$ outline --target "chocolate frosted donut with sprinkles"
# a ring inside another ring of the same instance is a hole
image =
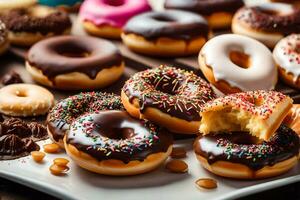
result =
[[[126,111],[110,111],[101,111],[91,114],[87,114],[80,117],[73,121],[67,134],[64,140],[67,154],[81,167],[93,172],[109,175],[132,175],[144,173],[152,170],[161,165],[166,158],[170,155],[172,148],[172,138],[171,134],[161,129],[148,121],[135,119],[130,116]]]
[[[63,139],[71,124],[73,120],[87,113],[92,113],[97,111],[106,110],[124,110],[120,97],[116,95],[107,93],[97,92],[87,92],[85,93],[81,93],[67,98],[62,100],[55,105],[49,113],[47,117],[47,123],[46,121],[48,133],[51,139],[62,147],[64,147],[63,143]]]
[[[232,26],[232,31],[237,34],[245,35],[251,37],[260,41],[272,49],[281,38],[292,33],[296,33],[300,31],[300,9],[288,4],[280,3],[265,3],[263,4],[257,5],[241,8],[235,15],[233,19]]]
[[[126,82],[122,90],[121,97],[124,106],[129,113],[131,115],[137,118],[144,118],[154,122],[168,129],[173,132],[189,134],[194,134],[198,132],[198,130],[201,118],[199,114],[203,105],[208,101],[215,98],[215,94],[209,84],[204,80],[191,72],[176,68],[163,65],[159,67],[137,73]]]
[[[204,167],[213,173],[222,176],[241,179],[265,178],[281,174],[292,168],[297,162],[297,158],[299,151],[299,137],[293,130],[283,125],[281,125],[270,139],[269,141],[262,141],[246,132],[231,132],[231,134],[225,133],[220,133],[216,135],[207,135],[198,137],[195,141],[194,145],[194,149],[197,157]]]

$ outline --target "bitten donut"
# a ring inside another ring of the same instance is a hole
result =
[[[10,1],[5,0],[4,1],[0,1],[0,12],[9,10],[13,9],[24,8],[32,6],[36,3],[36,0],[8,0]]]
[[[279,175],[285,173],[297,164],[297,159],[299,151],[299,137],[293,130],[283,125],[281,125],[271,138],[269,141],[260,141],[256,138],[244,132],[233,132],[229,134],[208,135],[197,138],[194,144],[194,149],[198,160],[201,162],[202,166],[211,172],[220,176],[239,179],[260,179]]]
[[[53,7],[57,7],[66,11],[78,11],[79,8],[82,2],[82,0],[38,0],[38,2],[39,4]]]
[[[231,26],[231,22],[234,14],[240,7],[244,6],[244,4],[243,0],[187,0],[166,0],[164,6],[167,9],[173,9],[184,10],[194,12],[204,16],[207,20],[211,28],[216,29],[224,28],[228,28]]]
[[[8,49],[9,45],[8,35],[8,31],[4,23],[0,20],[0,55],[1,55]]]
[[[277,82],[277,69],[273,59],[272,54],[268,48],[259,42],[248,37],[234,34],[225,34],[213,38],[206,43],[199,53],[199,62],[200,68],[205,76],[209,81],[211,83],[225,94],[240,92],[240,91],[267,90],[274,89]]]
[[[85,0],[80,9],[79,15],[83,22],[83,26],[88,33],[93,35],[107,38],[118,39],[120,38],[123,27],[130,18],[141,13],[152,10],[147,0],[110,0],[112,1],[104,0]]]
[[[232,25],[232,29],[233,33],[245,35],[253,38],[260,41],[272,49],[281,38],[292,33],[296,33],[300,31],[300,9],[296,8],[291,5],[282,3],[264,3],[266,4],[261,4],[242,8],[235,14],[233,20]]]
[[[134,175],[148,172],[156,168],[166,160],[172,151],[172,138],[171,134],[167,133],[148,121],[142,121],[132,118],[129,114],[124,111],[104,111],[94,114],[90,114],[80,117],[73,122],[68,133],[64,139],[66,151],[69,156],[81,167],[96,173],[108,175]]]
[[[299,50],[300,42],[300,34],[293,34],[279,41],[275,47],[273,51],[273,56],[276,63],[279,69],[279,74],[282,80],[289,85],[298,89],[300,89],[300,81],[299,77],[300,73],[300,54]]]
[[[199,15],[190,12],[175,10],[167,10],[165,11],[158,11],[148,12],[131,18],[127,23],[121,36],[124,43],[128,48],[136,52],[148,55],[157,56],[184,56],[198,53],[201,48],[207,40],[209,35],[209,28],[206,20]]]
[[[69,34],[71,29],[71,22],[69,17],[67,13],[52,8],[41,6],[34,6],[32,7],[12,10],[0,14],[0,18],[5,24],[9,31],[9,39],[11,43],[15,45],[26,46],[30,46],[35,43],[41,40],[51,36],[65,34]]]
[[[49,109],[53,106],[54,102],[54,96],[46,89],[36,85],[28,84],[11,84],[0,89],[0,112],[6,115],[13,116],[18,116],[22,117],[33,116],[43,115],[47,113]]]
[[[293,106],[290,110],[289,114],[287,116],[284,121],[284,125],[285,124],[295,131],[300,137],[300,104],[293,104]]]
[[[118,80],[123,73],[124,69],[124,65],[122,56],[116,46],[112,43],[108,41],[92,37],[82,36],[60,36],[41,41],[33,46],[29,51],[26,62],[26,69],[32,76],[35,81],[47,86],[59,89],[68,90],[87,89],[102,88],[107,86]]]
[[[122,102],[129,114],[137,118],[144,118],[156,123],[164,127],[173,132],[188,134],[194,134],[198,132],[200,121],[199,113],[203,104],[216,97],[212,89],[208,83],[193,73],[184,70],[166,66],[160,66],[160,67],[136,73],[126,82],[122,90],[121,95]]]
[[[85,114],[89,113],[93,113],[97,111],[108,110],[124,110],[120,97],[112,94],[107,93],[95,92],[88,92],[86,93],[81,93],[77,95],[71,96],[59,102],[52,108],[47,117],[46,121],[48,133],[51,139],[62,147],[64,147],[63,140],[67,130],[69,130],[71,124],[73,120]]]

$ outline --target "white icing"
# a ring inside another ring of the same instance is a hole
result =
[[[300,53],[296,51],[299,50],[300,52],[300,34],[293,34],[279,41],[277,45],[275,47],[273,53],[274,58],[276,63],[283,69],[288,73],[290,73],[294,76],[293,81],[296,82],[299,77],[300,73]]]
[[[245,36],[233,34],[226,34],[215,37],[207,42],[201,50],[200,55],[204,57],[206,65],[212,68],[213,73],[216,81],[220,81],[222,80],[228,82],[231,86],[239,88],[244,91],[259,90],[267,90],[274,89],[275,85],[277,81],[277,70],[270,51],[266,46],[259,42],[251,38]],[[250,56],[251,63],[249,68],[245,69],[240,67],[235,64],[230,60],[229,55],[233,51],[237,51],[242,52]]]
[[[289,4],[283,3],[265,3],[256,5],[254,5],[264,10],[269,11],[275,11],[279,13],[277,14],[286,15],[291,14],[294,10],[293,6]]]

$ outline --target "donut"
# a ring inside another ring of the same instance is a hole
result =
[[[263,90],[267,90],[274,89],[277,82],[277,69],[273,59],[271,51],[266,46],[255,40],[245,36],[233,34],[225,34],[213,38],[206,43],[200,51],[198,60],[201,70],[208,81],[225,94],[244,91]]]
[[[183,0],[185,1],[179,0],[166,0],[164,6],[167,9],[173,9],[184,10],[194,12],[204,16],[207,20],[210,27],[214,29],[221,29],[228,28],[231,26],[231,22],[234,14],[240,7],[244,6],[244,4],[243,0]]]
[[[283,120],[287,115],[291,107],[293,102],[291,98],[279,92],[258,90],[259,91],[252,91],[233,94],[218,98],[206,103],[202,109],[200,114],[202,118],[199,130],[203,135],[207,135],[207,134],[225,131],[245,131],[263,140],[268,140],[280,125]]]
[[[8,32],[8,31],[4,23],[0,20],[0,55],[2,55],[9,47]]]
[[[47,117],[46,121],[48,133],[51,139],[62,147],[64,147],[63,140],[67,130],[69,130],[71,122],[82,115],[89,113],[93,113],[97,111],[106,110],[124,110],[120,97],[113,94],[98,92],[87,92],[85,93],[81,93],[67,98],[60,101],[52,108]]]
[[[201,48],[208,38],[209,32],[209,28],[206,20],[199,15],[190,12],[175,10],[167,10],[163,11],[154,11],[141,14],[130,19],[125,26],[121,36],[124,44],[130,49],[138,53],[154,56],[185,56],[198,53]]]
[[[49,109],[53,106],[54,102],[54,96],[46,89],[42,87],[36,85],[30,84],[11,84],[0,89],[0,113],[11,116],[25,117],[30,116],[34,116],[43,115],[47,113]]]
[[[244,132],[221,133],[217,135],[211,135],[201,136],[197,138],[194,144],[194,149],[197,158],[204,168],[215,174],[220,176],[238,179],[261,179],[276,176],[285,173],[297,164],[297,159],[299,151],[299,137],[293,130],[283,125],[281,125],[270,139],[269,141],[262,141],[251,135]]]
[[[199,113],[203,104],[216,97],[209,84],[204,80],[191,72],[176,68],[162,65],[162,66],[137,73],[134,75],[127,81],[122,89],[121,96],[122,102],[125,108],[130,115],[137,118],[143,118],[156,123],[175,133],[192,134],[198,133],[201,118],[200,118]]]
[[[300,9],[296,8],[291,5],[282,3],[264,3],[266,4],[261,4],[242,8],[235,14],[233,20],[232,25],[232,29],[233,33],[244,35],[248,36],[260,41],[269,47],[273,48],[279,40],[288,35],[292,33],[296,33],[300,31]]]
[[[41,40],[51,36],[65,34],[69,34],[71,29],[71,22],[69,17],[67,13],[60,11],[56,9],[42,6],[32,6],[32,7],[16,9],[2,13],[0,13],[0,18],[5,24],[9,31],[9,39],[12,44],[22,46],[30,46],[35,43]]]
[[[123,27],[130,18],[141,13],[152,10],[147,0],[85,0],[80,9],[79,15],[83,22],[83,27],[89,34],[101,37],[109,38],[114,39],[120,39]]]
[[[284,121],[284,125],[285,124],[295,131],[300,137],[300,117],[299,119],[300,115],[300,104],[293,104],[292,109],[291,107],[290,111]]]
[[[107,86],[118,80],[123,73],[124,69],[124,64],[122,56],[116,46],[111,42],[93,37],[81,36],[60,36],[41,41],[30,48],[26,61],[26,69],[32,76],[35,81],[41,84],[58,89],[69,90],[87,89],[102,88]]]
[[[298,49],[299,49],[300,43],[300,34],[293,34],[284,38],[277,43],[273,51],[273,56],[279,70],[279,75],[282,80],[287,84],[295,88],[300,89],[300,77],[299,79],[300,71],[300,53]]]
[[[0,1],[0,12],[9,10],[13,9],[24,8],[32,6],[36,3],[36,0],[7,0],[9,1],[5,0],[1,0],[3,1]]]
[[[149,172],[161,165],[168,157],[172,150],[172,135],[161,130],[155,125],[147,121],[143,121],[130,117],[130,115],[124,111],[114,111],[110,110],[82,116],[75,120],[71,125],[70,129],[64,138],[65,148],[67,153],[80,167],[96,173],[108,175],[134,175]]]
[[[298,0],[268,0],[269,2],[273,2],[290,4],[297,7],[300,7],[300,1]]]
[[[81,3],[82,3],[82,0],[38,0],[38,3],[42,5],[54,7],[57,7],[66,11],[78,11],[79,8]]]

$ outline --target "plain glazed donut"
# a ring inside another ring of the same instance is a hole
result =
[[[284,125],[285,124],[295,131],[300,137],[300,104],[293,104],[293,106],[290,110],[289,114],[287,116],[284,121]]]
[[[164,6],[167,9],[176,9],[189,11],[197,13],[204,16],[207,20],[211,28],[216,29],[225,28],[229,28],[231,25],[232,18],[234,13],[241,7],[245,4],[244,3],[243,0],[183,0],[166,0]]]
[[[32,6],[36,3],[36,0],[3,0],[1,1],[0,2],[0,12],[9,10],[13,9],[26,8]]]
[[[235,15],[232,24],[232,29],[233,33],[245,35],[253,38],[260,41],[272,49],[281,38],[292,33],[296,33],[300,31],[300,9],[296,8],[291,5],[282,3],[267,3],[263,4],[241,8]]]
[[[35,43],[41,40],[52,36],[64,34],[69,34],[71,29],[71,22],[69,17],[67,13],[55,9],[42,6],[34,6],[24,9],[17,9],[5,12],[0,14],[0,18],[5,24],[9,31],[9,39],[11,43],[15,45],[26,46],[30,46]]]
[[[73,120],[79,117],[88,113],[93,113],[97,111],[108,110],[124,110],[120,97],[113,94],[104,93],[98,92],[88,92],[86,93],[81,93],[77,95],[71,96],[67,98],[60,101],[52,108],[47,117],[47,121],[46,121],[48,133],[51,139],[62,147],[64,148],[63,139],[71,124]]]
[[[75,120],[71,125],[70,130],[64,139],[66,152],[79,166],[93,172],[108,175],[134,175],[148,172],[156,168],[166,160],[170,154],[172,149],[172,138],[171,134],[162,131],[156,126],[148,121],[141,121],[133,118],[124,111],[103,111],[95,114],[91,114],[85,115]]]
[[[123,27],[130,18],[141,13],[152,10],[147,0],[111,0],[113,1],[105,0],[85,0],[80,9],[79,15],[83,22],[83,26],[88,33],[96,36],[115,39],[119,39],[120,38]]]
[[[107,86],[118,80],[123,73],[124,65],[122,56],[116,46],[112,43],[105,40],[92,37],[80,36],[60,36],[44,40],[36,44],[29,50],[26,65],[26,69],[32,76],[35,81],[44,85],[60,89],[68,90],[87,89],[102,88]]]
[[[209,82],[215,86],[225,94],[243,91],[261,90],[267,90],[274,89],[277,81],[277,71],[276,66],[273,60],[272,54],[268,48],[259,42],[248,37],[234,34],[225,34],[213,38],[207,42],[201,50],[199,56],[199,62],[200,68],[205,76],[209,81]]]
[[[194,150],[199,161],[201,162],[202,166],[211,172],[220,176],[239,179],[258,179],[276,176],[285,173],[297,164],[297,159],[300,147],[298,135],[291,129],[283,125],[281,125],[271,138],[269,141],[260,141],[255,137],[243,132],[234,132],[230,134],[226,133],[215,135],[200,136],[194,143]]]
[[[43,115],[47,113],[49,109],[53,106],[54,102],[54,96],[46,89],[36,85],[28,84],[11,84],[0,89],[0,112],[6,115],[13,116],[18,116],[22,117],[33,116]]]
[[[206,20],[199,15],[190,12],[175,10],[168,10],[164,11],[158,11],[148,12],[131,18],[127,23],[121,36],[124,44],[130,49],[138,53],[154,56],[166,57],[173,56],[185,56],[198,53],[201,48],[207,40],[209,36],[209,28]]]
[[[204,103],[216,97],[208,83],[193,73],[184,70],[166,66],[160,66],[160,67],[136,73],[125,84],[122,90],[121,95],[122,102],[127,111],[134,117],[147,119],[164,127],[173,132],[188,134],[194,134],[198,132],[200,120],[199,112]]]
[[[10,45],[8,44],[10,44],[8,38],[8,31],[4,23],[0,20],[0,55],[1,55],[8,49]]]
[[[292,105],[293,100],[289,97],[279,92],[273,91],[265,91],[259,90],[233,94],[218,98],[215,99],[205,104],[200,114],[202,118],[199,130],[201,134],[206,135],[212,133],[222,132],[243,131],[247,132],[263,140],[268,140],[276,130],[287,115]]]
[[[279,69],[279,74],[282,80],[289,85],[298,89],[300,89],[300,77],[299,79],[300,71],[300,55],[299,51],[300,41],[300,34],[293,34],[279,41],[275,47],[273,51],[273,56],[276,63]]]

